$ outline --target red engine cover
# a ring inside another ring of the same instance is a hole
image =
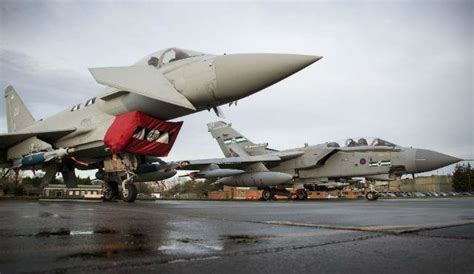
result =
[[[167,156],[174,144],[183,122],[168,122],[156,119],[140,112],[134,111],[117,116],[112,124],[107,131],[104,138],[104,143],[112,152],[116,153],[124,151],[135,154],[159,156],[157,157]]]

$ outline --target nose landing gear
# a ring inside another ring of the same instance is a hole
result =
[[[120,176],[114,176],[115,180],[113,179],[105,179],[103,187],[103,201],[111,201],[115,199],[119,198],[126,202],[134,202],[137,197],[138,191],[136,187],[133,183],[133,179],[135,178],[135,175],[131,175],[127,174],[127,179],[121,180]],[[121,181],[121,186],[119,190],[119,183],[116,181]]]
[[[138,192],[136,186],[134,185],[134,181],[137,177],[134,171],[137,169],[138,163],[138,158],[134,155],[128,154],[114,154],[108,159],[104,160],[103,165],[103,170],[101,167],[96,174],[96,178],[104,181],[103,190],[103,199],[106,201],[110,201],[119,198],[126,202],[132,202],[136,200]]]

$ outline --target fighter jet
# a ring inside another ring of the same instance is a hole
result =
[[[157,158],[168,155],[183,123],[165,121],[204,110],[213,110],[220,115],[219,105],[230,104],[257,92],[297,72],[322,58],[318,56],[283,54],[234,54],[214,55],[176,48],[170,48],[147,55],[131,66],[94,68],[88,69],[98,84],[108,86],[93,97],[78,103],[55,115],[45,119],[35,120],[12,86],[6,88],[5,93],[8,133],[0,135],[0,165],[17,172],[21,169],[45,169],[44,186],[60,171],[67,187],[75,187],[75,169],[99,169],[97,177],[107,182],[104,192],[105,199],[111,199],[120,194],[123,200],[130,202],[136,199],[137,190],[133,182],[166,179],[176,174],[176,163],[166,163]]]
[[[256,144],[232,128],[231,124],[220,121],[207,124],[209,131],[216,140],[225,156],[222,158],[181,161],[179,170],[197,170],[189,175],[198,178],[217,178],[216,183],[231,186],[255,187],[263,190],[261,199],[270,201],[276,194],[291,196],[286,188],[297,188],[297,198],[302,200],[307,198],[308,187],[325,186],[329,188],[346,184],[354,177],[365,177],[390,174],[397,175],[431,171],[461,161],[461,159],[430,150],[407,147],[403,147],[375,137],[370,144],[366,138],[361,138],[356,141],[348,138],[344,146],[336,142],[329,142],[312,146],[307,146],[280,151],[268,148],[268,143]],[[365,197],[370,200],[377,200],[377,192],[369,191]]]

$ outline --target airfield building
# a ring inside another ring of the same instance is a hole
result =
[[[378,186],[377,189],[378,191],[399,192],[449,192],[453,191],[452,184],[452,176],[429,176],[425,177],[418,177],[414,179],[400,179],[388,182],[387,184]]]
[[[43,197],[48,198],[71,199],[100,199],[102,196],[102,185],[79,185],[75,188],[68,188],[63,184],[51,184],[43,189]]]

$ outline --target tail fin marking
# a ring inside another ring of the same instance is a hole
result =
[[[269,153],[266,149],[267,144],[255,144],[233,128],[231,123],[228,124],[222,121],[218,121],[216,122],[207,124],[208,130],[217,141],[222,151],[226,157],[236,157],[236,155],[242,156],[249,155],[253,156],[258,155]]]

